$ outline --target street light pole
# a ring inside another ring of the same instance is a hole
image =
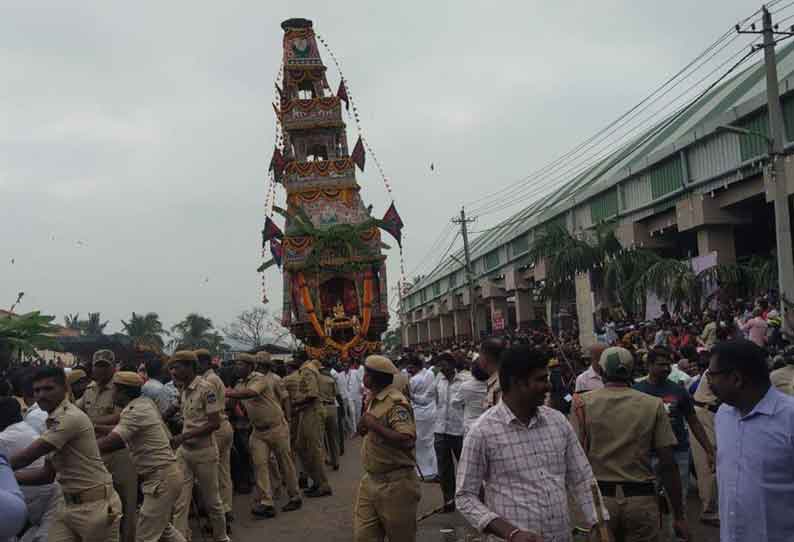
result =
[[[775,47],[775,32],[769,11],[763,7],[763,41],[766,75],[769,121],[771,139],[770,176],[774,197],[779,288],[781,299],[781,313],[784,331],[793,331],[786,317],[786,304],[794,298],[794,257],[792,253],[792,240],[788,191],[785,168],[781,160],[784,150],[785,128],[780,100]]]
[[[784,153],[785,127],[780,99],[775,47],[777,43],[776,36],[794,37],[794,26],[788,31],[779,31],[772,23],[771,13],[763,5],[762,28],[759,33],[752,24],[750,31],[741,29],[740,25],[736,25],[736,29],[739,34],[762,34],[766,75],[767,99],[770,137],[736,127],[724,127],[730,131],[767,138],[769,150],[769,176],[774,203],[777,259],[781,313],[784,330],[791,333],[793,328],[786,317],[787,309],[786,304],[794,300],[794,256],[792,249],[791,221],[785,166],[780,163]]]

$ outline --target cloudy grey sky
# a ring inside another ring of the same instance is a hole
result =
[[[565,151],[619,115],[758,5],[753,0],[590,1],[546,1],[260,2],[86,2],[4,2],[0,23],[0,229],[0,307],[9,308],[19,290],[26,292],[21,311],[38,309],[61,318],[66,313],[100,311],[116,331],[131,312],[157,311],[168,327],[193,310],[209,316],[220,326],[260,299],[259,248],[269,156],[274,143],[273,83],[281,58],[281,20],[291,17],[309,17],[340,59],[361,112],[364,129],[394,186],[396,202],[406,224],[405,254],[408,271],[435,263],[419,261],[460,203],[515,180]],[[370,160],[366,173],[359,176],[363,197],[380,216],[388,205],[388,196]],[[280,311],[280,276],[271,268],[267,278],[272,311]],[[392,286],[400,273],[395,250],[389,264]],[[330,84],[335,88],[340,77],[329,67]]]

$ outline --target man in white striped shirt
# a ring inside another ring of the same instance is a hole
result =
[[[591,526],[597,522],[592,496],[593,473],[587,459],[571,426],[561,413],[542,405],[549,389],[547,355],[526,345],[518,345],[502,353],[499,374],[503,400],[482,415],[467,434],[458,468],[456,500],[457,508],[475,528],[492,536],[492,540],[501,539],[511,542],[571,542],[571,531],[567,495],[571,493]],[[484,482],[484,503],[479,497]]]

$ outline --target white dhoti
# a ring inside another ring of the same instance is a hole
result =
[[[409,384],[416,425],[416,458],[419,475],[425,479],[433,478],[438,475],[438,471],[434,445],[434,431],[436,411],[434,376],[431,371],[423,369],[412,377]]]
[[[414,403],[414,409],[416,424],[416,459],[419,472],[417,474],[426,479],[434,478],[438,473],[434,444],[435,404],[432,403],[428,406],[423,407]]]
[[[361,417],[362,403],[362,397],[349,397],[347,401],[350,412],[349,420],[352,427],[351,434],[355,433],[359,421]]]

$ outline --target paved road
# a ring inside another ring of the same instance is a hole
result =
[[[329,479],[334,491],[334,496],[318,499],[304,499],[304,506],[299,512],[281,513],[275,518],[268,520],[256,520],[249,514],[250,495],[235,495],[235,510],[236,520],[233,526],[233,542],[260,542],[264,539],[282,542],[349,542],[352,538],[352,509],[360,473],[360,439],[348,442],[347,452],[342,458],[340,471],[329,471]],[[466,539],[464,533],[474,533],[467,529],[465,520],[457,513],[436,515],[419,524],[418,542],[434,542]],[[690,524],[696,542],[718,542],[718,530],[704,526],[697,522],[698,501],[693,498],[689,502]],[[436,484],[422,484],[423,496],[419,506],[420,514],[433,509],[442,503],[440,487]],[[457,537],[449,538],[442,533],[443,529],[454,529]],[[194,542],[202,542],[199,533],[195,531]],[[475,538],[466,542],[475,542]]]

